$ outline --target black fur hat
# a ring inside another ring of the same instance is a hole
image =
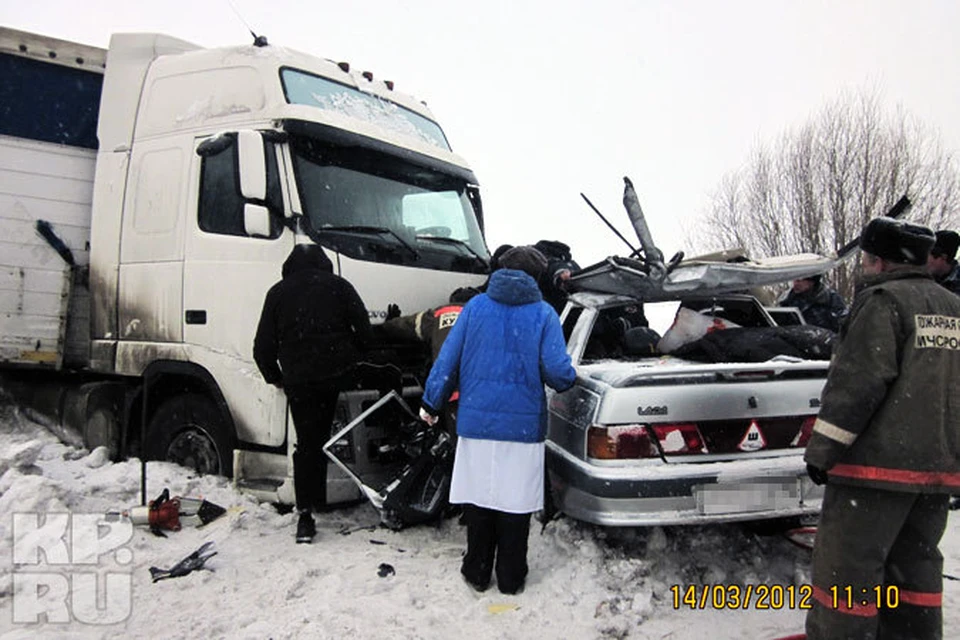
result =
[[[860,246],[863,250],[883,259],[893,262],[917,265],[925,265],[936,238],[933,231],[925,226],[885,217],[880,217],[872,220],[864,227],[860,237]]]
[[[498,247],[491,256],[490,267],[491,272],[501,268],[500,260],[505,253],[515,246],[508,244],[503,244]]]
[[[930,253],[936,256],[942,256],[951,261],[955,259],[958,248],[960,248],[960,234],[951,230],[941,230],[936,232],[936,241]]]
[[[500,266],[504,268],[524,271],[536,280],[540,278],[547,266],[547,260],[540,251],[531,246],[519,246],[510,249],[504,253],[500,259]]]

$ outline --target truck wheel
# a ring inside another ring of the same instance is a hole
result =
[[[83,437],[85,446],[91,450],[103,446],[107,448],[110,460],[118,461],[120,452],[120,419],[115,410],[107,406],[97,406],[90,412],[84,425]]]
[[[96,382],[82,385],[80,389],[81,393],[86,399],[84,408],[85,418],[82,422],[82,433],[85,446],[91,450],[104,445],[108,450],[110,459],[117,462],[120,458],[121,434],[123,422],[122,411],[125,394],[125,386],[110,382]]]
[[[232,476],[233,453],[236,438],[224,421],[216,406],[207,397],[197,394],[188,394],[169,399],[161,404],[150,421],[144,445],[146,459],[167,460],[195,470],[199,474]]]

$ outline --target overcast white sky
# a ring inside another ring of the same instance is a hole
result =
[[[667,256],[683,248],[683,232],[704,210],[722,175],[743,165],[753,145],[803,121],[843,91],[876,87],[890,109],[899,104],[939,133],[947,150],[960,154],[960,3],[952,0],[699,0],[547,0],[295,2],[291,0],[232,0],[243,19],[272,43],[347,62],[429,102],[455,150],[471,162],[483,189],[489,245],[530,243],[543,238],[566,241],[582,266],[625,248],[579,198],[582,191],[636,244],[621,203],[623,175],[633,179],[655,238]],[[112,31],[158,31],[205,46],[247,43],[251,38],[227,0],[88,0],[80,3],[54,0],[0,1],[0,24],[106,48]]]

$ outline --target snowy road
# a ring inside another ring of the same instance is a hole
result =
[[[161,539],[139,528],[93,565],[81,565],[75,543],[70,561],[59,565],[34,551],[32,561],[14,564],[13,552],[29,551],[21,526],[15,543],[14,514],[28,523],[40,513],[70,513],[75,524],[78,514],[99,514],[139,503],[139,463],[109,463],[102,455],[63,445],[18,408],[0,406],[0,638],[371,638],[614,638],[691,639],[774,638],[803,630],[803,612],[785,602],[781,609],[758,610],[755,597],[747,608],[726,609],[674,606],[674,595],[690,585],[723,585],[780,585],[796,589],[809,582],[809,553],[780,537],[761,537],[738,525],[687,528],[605,529],[562,519],[530,533],[530,574],[525,592],[515,596],[471,592],[457,573],[466,531],[451,519],[436,527],[418,527],[396,532],[375,527],[379,519],[371,506],[362,505],[318,517],[318,538],[313,545],[294,545],[294,519],[238,493],[223,479],[193,476],[185,470],[165,463],[150,463],[148,495],[152,498],[167,486],[174,495],[202,496],[229,509],[227,515],[201,529],[187,528]],[[61,615],[56,599],[31,598],[29,587],[41,582],[68,584],[62,577],[92,571],[99,576],[101,616],[123,616],[122,621],[104,625],[85,623],[78,579],[59,601],[75,604],[66,623],[49,623],[38,611]],[[211,569],[153,584],[148,567],[168,567],[211,539],[219,553],[208,562]],[[960,575],[960,519],[953,513],[942,546],[947,574]],[[960,627],[960,581],[944,582],[945,638]],[[121,577],[109,590],[107,574]],[[395,573],[379,570],[385,562]]]

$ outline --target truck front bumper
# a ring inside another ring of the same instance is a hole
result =
[[[813,484],[806,474],[801,452],[785,456],[700,463],[663,463],[659,461],[632,461],[600,466],[576,458],[548,440],[546,450],[546,464],[549,486],[557,507],[566,514],[576,519],[604,526],[637,526],[697,524],[767,519],[818,514],[824,489]]]

